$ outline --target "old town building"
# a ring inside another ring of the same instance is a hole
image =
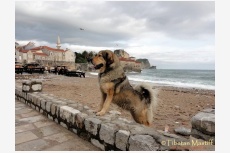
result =
[[[53,65],[59,63],[75,63],[75,53],[69,49],[61,49],[61,45],[60,38],[58,35],[57,44],[57,48],[53,48],[48,46],[41,46],[35,47],[35,45],[33,42],[29,42],[27,45],[21,46],[16,42],[15,43],[15,61],[20,62],[24,64],[26,63],[37,62],[41,63],[48,66],[49,65]]]

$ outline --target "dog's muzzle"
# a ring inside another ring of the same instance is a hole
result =
[[[99,69],[104,66],[103,65],[102,63],[100,64],[99,64],[93,67],[96,69]]]

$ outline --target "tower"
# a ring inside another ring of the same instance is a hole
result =
[[[56,45],[57,49],[60,49],[61,46],[60,43],[61,45],[60,41],[60,37],[58,35],[57,42],[57,47]]]

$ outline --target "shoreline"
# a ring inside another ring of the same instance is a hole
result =
[[[164,90],[172,91],[172,90],[180,92],[190,92],[202,94],[207,95],[215,95],[215,89],[207,89],[201,88],[187,87],[183,87],[168,85],[156,83],[146,82],[143,83],[146,83],[151,84],[153,88],[153,89],[160,88]],[[96,72],[86,72],[87,76],[88,75],[87,77],[97,78]],[[143,82],[141,82],[142,81],[137,81],[129,80],[129,81],[131,85],[135,85]],[[92,74],[90,73],[94,73],[94,75]]]

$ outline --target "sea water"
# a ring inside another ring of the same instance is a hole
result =
[[[140,73],[127,73],[128,79],[131,81],[136,82],[140,82],[151,83],[164,86],[170,86],[187,88],[206,89],[211,90],[215,90],[215,70],[185,70],[165,69],[145,69]]]

